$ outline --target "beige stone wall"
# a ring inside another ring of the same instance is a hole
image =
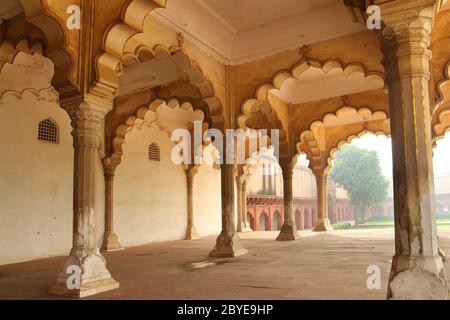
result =
[[[0,105],[0,133],[2,137],[2,150],[0,160],[0,232],[2,241],[0,241],[0,265],[58,255],[66,255],[70,251],[72,240],[72,218],[73,152],[70,119],[66,112],[55,103],[38,102],[34,96],[24,95],[22,100],[8,98],[4,105]],[[37,140],[39,122],[49,117],[59,125],[59,144],[51,144]]]
[[[220,233],[221,229],[221,171],[210,166],[204,165],[199,168],[194,180],[194,193],[193,197],[194,201],[194,223],[199,236],[216,235]]]
[[[145,126],[141,129],[136,127],[127,135],[123,150],[122,162],[116,170],[115,181],[114,204],[115,230],[123,246],[133,246],[154,242],[184,239],[187,225],[187,196],[186,175],[183,167],[173,163],[170,157],[174,145],[167,133],[162,131],[157,127],[149,127]],[[205,166],[200,168],[194,179],[194,219],[199,235],[207,235],[216,234],[220,229],[220,200],[220,171]],[[160,146],[161,158],[160,162],[148,160],[148,146],[155,141]]]
[[[187,192],[185,172],[182,166],[173,164],[170,157],[173,144],[167,134],[155,127],[151,128],[145,126],[141,129],[135,127],[127,134],[125,143],[123,147],[124,152],[121,163],[116,170],[115,182],[114,203],[115,230],[123,246],[133,246],[158,241],[182,239],[185,234],[187,223]],[[148,146],[154,142],[159,145],[161,153],[161,162],[148,160]]]

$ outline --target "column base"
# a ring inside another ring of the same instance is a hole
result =
[[[62,296],[76,298],[81,298],[107,291],[119,288],[119,283],[113,279],[106,267],[106,261],[96,247],[95,249],[84,258],[78,258],[75,254],[71,253],[71,254],[66,262],[63,270],[54,285],[49,288],[49,293]]]
[[[97,281],[83,284],[81,285],[80,289],[74,289],[72,290],[68,289],[67,285],[62,283],[58,282],[49,288],[49,293],[56,295],[65,297],[78,298],[82,298],[108,291],[116,289],[120,286],[118,282],[111,278],[110,279]]]
[[[214,249],[210,252],[209,256],[212,257],[222,258],[229,257],[235,257],[247,254],[248,250],[242,247],[239,236],[235,233],[231,234],[232,235],[222,232],[218,237],[216,241],[216,245]]]
[[[249,226],[243,226],[241,231],[242,233],[249,232],[253,232],[253,228],[252,230]]]
[[[438,252],[440,257],[442,258],[443,262],[447,261],[446,260],[446,255],[444,251],[440,248],[439,247]]]
[[[192,240],[199,239],[200,237],[197,232],[195,226],[188,226],[187,229],[186,233],[185,240]]]
[[[447,300],[448,296],[448,286],[443,265],[442,259],[439,255],[427,257],[421,256],[401,256],[395,255],[393,259],[388,290],[387,299],[392,300]]]
[[[113,232],[105,232],[103,243],[101,251],[104,252],[110,252],[114,251],[123,250],[124,248],[120,243],[120,242],[117,235]]]
[[[327,217],[327,219],[319,219],[317,220],[314,228],[313,229],[314,232],[321,232],[328,231],[332,231],[333,229],[331,225],[330,221]]]
[[[301,237],[300,236],[296,229],[294,225],[290,224],[283,224],[283,225],[279,234],[277,238],[275,239],[278,241],[292,241],[297,240]]]

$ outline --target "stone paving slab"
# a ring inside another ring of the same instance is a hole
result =
[[[275,242],[277,232],[255,232],[241,234],[243,245],[249,250],[249,254],[233,259],[209,259],[208,254],[215,244],[215,236],[192,241],[175,241],[130,248],[105,254],[112,276],[122,284],[119,289],[94,296],[86,299],[285,299],[385,299],[391,260],[394,252],[393,230],[339,230],[326,233],[315,233],[308,231],[300,231],[301,239],[293,242]],[[0,299],[61,299],[46,292],[56,278],[66,257],[51,258],[9,265],[0,266]],[[366,286],[367,276],[367,267],[373,264],[379,265],[382,271],[382,281],[381,290],[369,290]],[[439,231],[440,245],[443,250],[450,253],[450,231]],[[450,264],[445,262],[447,275],[450,275]]]

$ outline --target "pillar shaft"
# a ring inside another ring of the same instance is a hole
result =
[[[327,185],[328,179],[326,174],[322,172],[318,172],[320,173],[315,173],[317,189],[317,219],[313,231],[319,232],[332,230],[331,224],[328,215],[328,204]]]
[[[243,226],[243,206],[242,201],[243,203],[242,190],[242,182],[239,176],[237,177],[236,178],[237,198],[237,222],[236,231],[238,232],[242,232]]]
[[[382,48],[389,94],[391,129],[393,148],[394,191],[395,209],[395,255],[393,259],[387,298],[392,299],[447,299],[448,289],[442,260],[438,253],[435,216],[434,180],[433,175],[429,92],[430,66],[431,53],[429,49],[431,29],[435,13],[434,9],[435,1],[410,1],[411,5],[400,10],[389,6],[382,35]],[[417,13],[416,15],[402,14],[406,10]]]
[[[102,120],[108,109],[98,105],[83,102],[70,104],[66,109],[72,119],[74,148],[74,164],[73,225],[73,246],[69,257],[55,285],[50,288],[50,293],[78,297],[82,297],[117,288],[120,284],[112,279],[106,267],[106,262],[96,246],[95,239],[95,208],[96,168],[98,161],[98,152]]]
[[[245,254],[248,252],[240,243],[240,239],[235,230],[234,215],[234,165],[230,164],[221,164],[221,183],[222,187],[221,191],[222,203],[222,230],[216,241],[216,245],[214,249],[209,255],[213,257],[233,257]]]
[[[282,169],[283,179],[283,189],[284,211],[284,222],[282,226],[281,230],[277,238],[278,241],[289,241],[298,239],[299,237],[294,221],[293,212],[293,187],[292,183],[293,169],[292,160],[281,160],[280,163]]]
[[[187,194],[187,208],[188,212],[187,223],[187,228],[186,233],[185,240],[191,240],[198,239],[199,237],[195,227],[194,221],[193,192],[194,179],[195,173],[193,169],[189,169],[184,172],[186,172]]]
[[[247,179],[242,182],[241,194],[242,202],[241,201],[242,219],[242,232],[248,232],[252,231],[250,224],[248,220],[247,213],[248,209],[247,208]]]
[[[113,220],[114,216],[113,207],[114,185],[114,177],[116,166],[116,164],[112,164],[109,159],[105,159],[104,162],[105,193],[105,229],[102,247],[102,252],[107,252],[119,250],[124,249],[121,245],[117,236],[114,231],[114,224]]]

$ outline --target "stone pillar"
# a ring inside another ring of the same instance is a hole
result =
[[[247,215],[247,181],[245,178],[242,182],[241,191],[241,198],[242,222],[241,232],[249,232],[253,231],[250,226]]]
[[[97,100],[90,102],[86,100],[83,102],[62,104],[72,119],[74,148],[74,175],[73,212],[74,216],[73,223],[73,247],[62,271],[56,282],[49,291],[54,294],[75,297],[83,297],[113,289],[118,288],[120,284],[114,280],[106,267],[106,261],[97,248],[95,238],[95,209],[96,167],[98,163],[99,144],[101,133],[102,119],[111,108],[103,106],[102,101],[97,104]]]
[[[194,179],[196,172],[193,168],[185,170],[186,175],[187,191],[187,200],[188,220],[186,233],[185,240],[191,240],[198,239],[199,237],[195,227],[194,220],[193,196],[193,189]]]
[[[440,2],[422,0],[424,1],[397,1],[382,8],[384,22],[382,33],[382,50],[384,57],[383,62],[386,72],[386,81],[389,87],[390,116],[393,152],[394,189],[395,211],[395,254],[393,258],[387,296],[388,299],[447,299],[448,287],[442,259],[439,255],[435,216],[435,202],[432,160],[431,128],[429,90],[431,52],[429,48],[431,39],[430,35],[435,14],[435,5]]]
[[[104,159],[104,163],[105,191],[105,229],[103,243],[101,251],[106,252],[114,251],[124,249],[121,245],[119,241],[118,236],[114,233],[113,226],[113,214],[114,176],[115,171],[117,164],[111,163],[110,158]]]
[[[294,221],[293,212],[293,188],[292,183],[293,169],[292,160],[291,159],[287,160],[281,160],[280,165],[282,170],[283,178],[283,188],[284,210],[284,222],[282,226],[281,230],[276,240],[281,241],[290,241],[299,239],[299,235],[296,228]]]
[[[237,222],[236,231],[238,232],[242,232],[243,218],[243,208],[242,201],[243,203],[242,192],[242,184],[241,177],[238,175],[236,178],[237,198]]]
[[[317,219],[313,231],[319,232],[332,230],[331,224],[328,215],[328,204],[327,185],[327,181],[328,181],[326,173],[322,172],[317,172],[315,173],[317,188]]]
[[[210,254],[211,257],[234,257],[246,254],[249,251],[242,247],[239,237],[235,230],[234,215],[234,165],[230,164],[221,164],[221,181],[222,189],[221,187],[222,209],[222,230],[216,241],[216,246]]]

